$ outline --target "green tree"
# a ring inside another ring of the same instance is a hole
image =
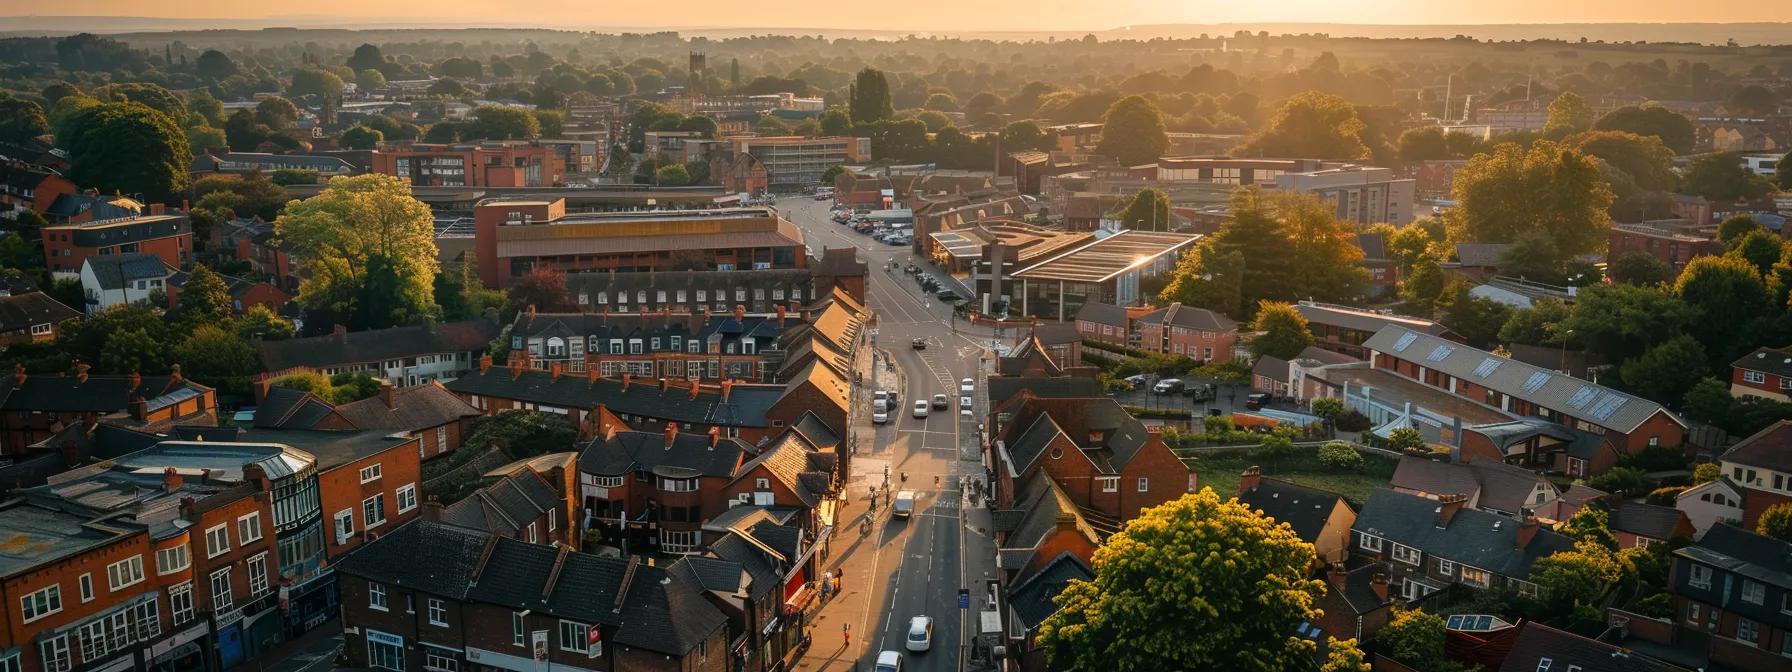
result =
[[[1763,116],[1775,113],[1779,106],[1780,95],[1764,86],[1758,85],[1748,85],[1739,88],[1730,95],[1726,102],[1727,109],[1733,114],[1749,116]]]
[[[922,108],[928,110],[947,112],[956,112],[961,110],[957,100],[952,94],[946,92],[932,93],[923,104]]]
[[[1246,264],[1244,255],[1237,250],[1223,249],[1204,243],[1181,258],[1168,283],[1158,297],[1165,303],[1176,302],[1207,308],[1228,315],[1242,315]]]
[[[185,112],[185,105],[179,95],[168,89],[152,83],[136,82],[108,84],[95,90],[95,96],[105,102],[133,102],[145,105],[177,120],[183,117]]]
[[[1496,343],[1498,334],[1510,317],[1512,309],[1508,305],[1486,298],[1471,295],[1469,283],[1456,281],[1449,284],[1437,301],[1437,319],[1463,336],[1468,343],[1476,348],[1491,349]]]
[[[657,168],[654,174],[654,183],[659,186],[685,186],[691,183],[691,176],[683,164],[674,163]]]
[[[1456,232],[1454,239],[1487,243],[1511,243],[1533,233],[1545,236],[1554,243],[1558,254],[1568,256],[1596,251],[1603,243],[1610,223],[1607,210],[1615,197],[1602,179],[1595,161],[1575,150],[1540,140],[1527,149],[1515,144],[1501,144],[1490,154],[1477,155],[1455,173],[1452,193],[1460,205],[1450,211],[1450,225]]]
[[[819,121],[821,128],[821,135],[826,136],[847,136],[852,134],[853,121],[847,110],[839,106],[831,106],[821,115]]]
[[[132,371],[157,372],[167,369],[163,354],[167,350],[161,341],[142,328],[130,328],[113,332],[99,349],[98,365],[101,372],[126,373]]]
[[[1437,127],[1420,127],[1407,130],[1400,135],[1397,142],[1397,150],[1402,161],[1412,162],[1446,159],[1452,157],[1442,129]]]
[[[1115,158],[1124,166],[1140,165],[1156,162],[1162,155],[1168,143],[1161,111],[1145,97],[1134,95],[1119,99],[1109,107],[1104,118],[1102,138],[1097,148],[1099,153]]]
[[[1618,540],[1609,527],[1609,515],[1606,510],[1597,506],[1583,506],[1565,522],[1559,531],[1566,536],[1578,542],[1593,543],[1612,552],[1619,549]]]
[[[1240,669],[1288,669],[1308,662],[1315,644],[1292,635],[1299,624],[1318,617],[1314,604],[1323,593],[1323,583],[1306,579],[1314,557],[1312,546],[1299,540],[1288,526],[1278,524],[1234,500],[1225,500],[1207,488],[1144,512],[1103,544],[1094,555],[1095,580],[1072,582],[1057,599],[1060,609],[1040,627],[1039,641],[1053,669],[1090,672],[1097,670]]]
[[[937,132],[947,127],[952,125],[951,118],[941,112],[930,110],[913,115],[915,119],[922,121],[927,127],[929,132]]]
[[[531,112],[538,122],[540,137],[546,138],[558,138],[563,134],[565,118],[565,113],[559,110],[546,110],[538,109]],[[691,120],[699,119],[709,120],[708,117],[690,117]],[[713,137],[713,133],[704,137]],[[708,121],[713,127],[713,120]]]
[[[271,183],[282,187],[296,185],[312,185],[318,182],[319,174],[317,170],[297,168],[281,168],[272,172],[268,177]]]
[[[238,67],[230,57],[218,50],[205,50],[194,62],[195,73],[203,79],[214,82],[225,79],[239,73]]]
[[[1785,244],[1779,235],[1765,229],[1757,229],[1731,241],[1730,248],[1727,254],[1745,260],[1765,277],[1773,266],[1782,256],[1782,249]]]
[[[1733,247],[1733,243],[1749,233],[1754,231],[1765,230],[1765,227],[1750,215],[1745,213],[1730,216],[1721,222],[1718,231],[1718,240],[1724,244],[1727,249]]]
[[[1025,119],[1011,122],[1004,126],[1000,133],[1000,142],[1004,151],[1023,151],[1027,150],[1048,151],[1055,148],[1055,138],[1046,132],[1032,119]]]
[[[204,205],[206,196],[218,192],[228,192],[237,198],[227,204],[237,213],[244,216],[258,216],[269,221],[275,217],[291,198],[288,192],[259,171],[248,171],[236,177],[215,176],[199,179],[192,187],[192,194]]]
[[[1776,163],[1775,174],[1775,183],[1778,188],[1783,191],[1792,191],[1792,152],[1789,152]]]
[[[210,150],[229,150],[228,138],[222,130],[208,126],[191,126],[186,129],[186,135],[190,150],[196,154]]]
[[[1328,637],[1328,647],[1326,661],[1320,668],[1320,672],[1370,672],[1371,668],[1364,653],[1358,646],[1355,639],[1340,639],[1333,637]]]
[[[1172,222],[1170,203],[1166,194],[1157,188],[1147,188],[1139,191],[1125,207],[1115,214],[1114,218],[1120,221],[1123,228],[1134,230],[1155,231],[1166,231],[1171,228]]]
[[[1689,389],[1682,401],[1682,408],[1687,416],[1693,419],[1721,426],[1726,424],[1729,418],[1735,401],[1730,394],[1728,383],[1711,377],[1705,377]]]
[[[755,126],[755,134],[762,136],[770,137],[792,135],[792,128],[780,118],[773,115],[768,114],[761,117]]]
[[[374,149],[385,139],[382,131],[371,129],[365,126],[355,126],[343,132],[338,141],[343,148],[361,150]]]
[[[187,188],[191,154],[185,134],[167,115],[137,103],[107,103],[84,109],[68,121],[72,130],[67,137],[58,137],[58,144],[67,149],[72,159],[69,177],[78,184],[110,192],[137,194],[151,201],[171,202]]]
[[[0,142],[25,144],[39,136],[47,134],[51,131],[48,119],[42,107],[35,102],[13,97],[0,91]]]
[[[1574,337],[1612,362],[1620,362],[1640,355],[1650,346],[1661,341],[1664,334],[1677,334],[1685,332],[1697,318],[1698,312],[1669,288],[1628,285],[1595,285],[1580,289],[1567,319],[1561,324],[1563,329],[1573,332]]]
[[[351,56],[345,62],[346,66],[355,72],[366,69],[378,69],[385,65],[385,59],[379,47],[375,45],[364,43],[355,49]]]
[[[1396,608],[1386,624],[1374,634],[1373,641],[1380,653],[1396,661],[1421,670],[1428,670],[1439,661],[1444,661],[1445,623],[1441,617],[1418,610]]]
[[[1681,183],[1681,188],[1684,193],[1700,196],[1712,201],[1723,202],[1758,198],[1772,191],[1774,185],[1766,178],[1755,174],[1744,165],[1740,156],[1735,153],[1718,153],[1705,155],[1695,158],[1686,166]]]
[[[470,131],[474,137],[485,139],[510,140],[524,140],[535,139],[541,136],[541,129],[539,121],[530,111],[522,107],[505,105],[482,105],[474,111],[475,120]]]
[[[369,287],[384,293],[373,300],[387,310],[360,313],[370,316],[362,328],[377,328],[407,323],[434,314],[433,279],[439,269],[433,233],[433,218],[428,206],[411,197],[408,184],[389,176],[373,174],[334,178],[319,195],[291,204],[274,223],[283,246],[311,272],[301,283],[299,299],[305,306],[331,309],[350,315],[359,313]]]
[[[1387,437],[1388,449],[1404,452],[1428,450],[1427,443],[1419,431],[1411,427],[1398,427],[1389,432]]]
[[[296,105],[286,98],[275,96],[261,100],[255,107],[255,116],[257,121],[274,129],[288,129],[295,125],[299,116],[299,111]]]
[[[1672,166],[1674,153],[1656,137],[1639,135],[1622,131],[1594,131],[1581,133],[1568,137],[1563,144],[1584,154],[1598,158],[1629,176],[1639,188],[1655,191],[1665,191],[1674,189],[1677,179]]]
[[[173,349],[172,357],[182,365],[186,374],[228,393],[245,394],[249,391],[251,377],[260,370],[259,354],[255,347],[229,329],[228,324],[213,323],[198,326],[191,335]]]
[[[1399,291],[1401,299],[1414,307],[1418,313],[1429,314],[1433,311],[1434,304],[1450,286],[1450,278],[1442,269],[1439,263],[1433,260],[1425,259],[1414,265],[1401,281]]]
[[[1613,261],[1608,271],[1614,282],[1643,286],[1653,286],[1665,284],[1673,281],[1676,275],[1672,266],[1650,253],[1634,250],[1623,254]]]
[[[234,324],[236,336],[244,341],[265,340],[282,340],[290,338],[294,335],[294,326],[292,322],[276,314],[266,306],[258,304],[249,308]]]
[[[1769,309],[1767,290],[1756,268],[1747,261],[1733,256],[1704,256],[1695,258],[1686,265],[1676,282],[1675,289],[1680,298],[1699,315],[1699,319],[1690,324],[1687,331],[1706,347],[1714,363],[1732,361],[1754,342],[1752,325],[1756,317],[1764,314]],[[1657,339],[1660,334],[1676,332],[1656,332]]]
[[[1620,368],[1620,377],[1627,388],[1646,398],[1667,402],[1682,398],[1701,378],[1708,369],[1707,353],[1697,340],[1684,333],[1652,347],[1640,357],[1624,362]]]
[[[1360,453],[1348,443],[1341,441],[1330,441],[1321,445],[1317,454],[1320,463],[1329,470],[1339,472],[1350,472],[1360,470],[1364,463],[1364,459]]]
[[[441,78],[430,84],[426,91],[426,95],[445,98],[459,98],[467,95],[472,92],[457,80],[452,78]]]
[[[365,93],[386,87],[387,79],[379,70],[370,68],[358,71],[355,76],[356,83],[358,90]]]
[[[314,67],[306,67],[294,71],[290,84],[287,88],[288,95],[295,98],[311,96],[325,100],[340,100],[345,86],[340,77],[329,71]]]
[[[1788,542],[1792,542],[1792,503],[1781,503],[1770,506],[1763,511],[1757,523],[1756,531],[1760,534]]]
[[[1610,131],[1622,131],[1659,138],[1665,146],[1677,154],[1685,154],[1691,152],[1695,144],[1696,136],[1694,125],[1688,118],[1658,105],[1630,106],[1618,108],[1599,118],[1593,125],[1593,130]]]
[[[1341,398],[1335,397],[1320,397],[1312,400],[1311,406],[1313,414],[1325,420],[1333,422],[1345,415],[1348,411]]]
[[[1547,602],[1562,612],[1587,608],[1601,608],[1626,574],[1618,556],[1610,549],[1593,541],[1578,541],[1573,550],[1559,552],[1535,561],[1531,574],[1533,582],[1537,584],[1540,593]]]
[[[1719,465],[1715,463],[1702,463],[1695,466],[1693,473],[1693,482],[1695,485],[1714,481],[1721,477],[1721,469]]]
[[[1275,113],[1263,129],[1234,151],[1242,156],[1318,158],[1332,160],[1360,160],[1368,157],[1370,152],[1361,135],[1367,127],[1354,106],[1338,95],[1309,91],[1289,98]]]
[[[195,264],[179,294],[173,316],[189,330],[202,325],[223,323],[229,321],[233,313],[233,302],[228,286],[221,277],[205,266]]]
[[[1503,343],[1558,346],[1565,345],[1565,341],[1578,345],[1565,333],[1562,325],[1572,312],[1563,301],[1552,299],[1541,299],[1533,302],[1531,308],[1514,311],[1500,329],[1498,340]]]
[[[871,123],[890,118],[894,115],[890,86],[884,72],[868,67],[857,73],[849,92],[849,118],[855,123]]]
[[[1285,360],[1293,359],[1303,350],[1313,344],[1314,338],[1304,317],[1291,304],[1266,301],[1260,303],[1253,326],[1253,331],[1259,334],[1250,340],[1249,347],[1254,357],[1270,356]]]
[[[1238,308],[1250,312],[1264,299],[1283,302],[1309,298],[1324,301],[1351,301],[1362,295],[1367,285],[1367,271],[1361,266],[1363,252],[1355,243],[1355,226],[1336,218],[1335,208],[1308,194],[1281,191],[1265,192],[1253,187],[1234,190],[1230,203],[1232,217],[1217,233],[1201,243],[1192,259],[1184,256],[1163,295],[1173,299],[1239,316]]]
[[[1594,121],[1592,112],[1578,95],[1571,91],[1564,91],[1557,96],[1548,107],[1548,114],[1543,131],[1543,137],[1557,139],[1589,129]]]

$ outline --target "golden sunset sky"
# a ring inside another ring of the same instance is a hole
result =
[[[1275,22],[1280,23],[1435,24],[1630,22],[1745,22],[1792,21],[1792,1],[1784,0],[1570,0],[1497,0],[1442,2],[1435,0],[1276,0],[1251,2],[1199,0],[913,0],[885,3],[830,0],[783,0],[762,3],[733,0],[685,0],[670,3],[627,0],[309,0],[257,3],[240,0],[0,0],[0,16],[123,16],[192,19],[290,19],[294,25],[351,24],[355,21],[524,24],[551,27],[793,27],[951,31],[958,30],[1103,30],[1131,25]]]

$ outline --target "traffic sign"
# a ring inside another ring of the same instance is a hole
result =
[[[962,588],[958,592],[958,607],[962,610],[967,610],[970,606],[970,598],[968,589]]]

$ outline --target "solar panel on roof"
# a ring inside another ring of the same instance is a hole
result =
[[[1478,365],[1474,371],[1474,375],[1480,378],[1485,378],[1496,370],[1503,361],[1497,357],[1488,357],[1482,363]]]
[[[1443,360],[1452,354],[1455,348],[1448,345],[1437,345],[1427,357],[1427,361],[1437,362]]]
[[[1550,374],[1542,371],[1532,373],[1524,384],[1524,390],[1528,393],[1535,393],[1550,380]]]
[[[1394,344],[1394,350],[1398,352],[1404,352],[1417,338],[1417,333],[1408,332],[1399,337]]]
[[[1567,403],[1570,407],[1577,409],[1584,408],[1598,394],[1598,389],[1592,386],[1582,386],[1571,397]]]
[[[1627,402],[1627,398],[1619,395],[1607,395],[1596,403],[1589,413],[1594,419],[1603,421],[1607,419]]]

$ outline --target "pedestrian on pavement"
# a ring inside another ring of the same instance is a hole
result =
[[[850,624],[844,623],[842,624],[843,644],[843,648],[850,648]]]

